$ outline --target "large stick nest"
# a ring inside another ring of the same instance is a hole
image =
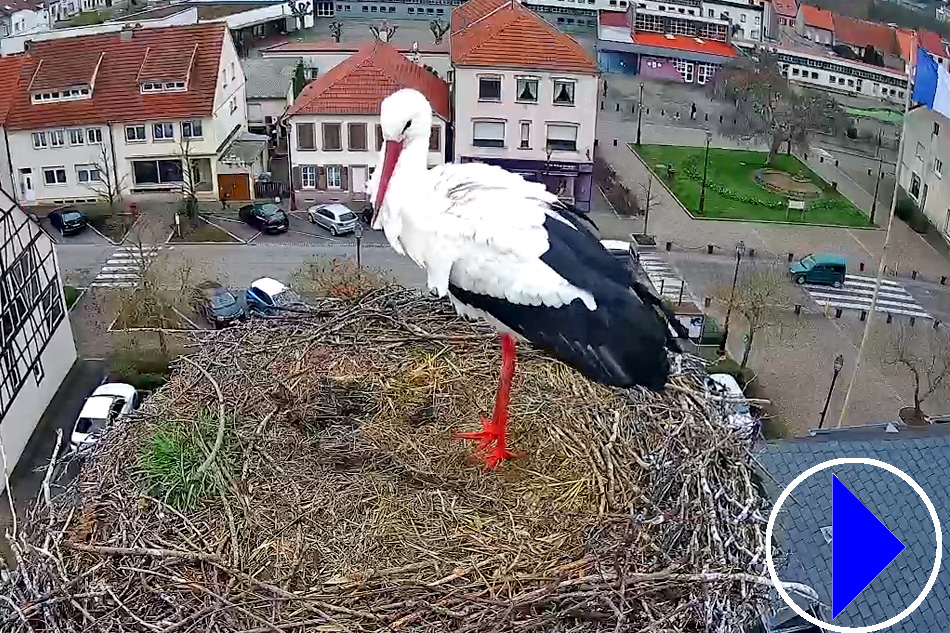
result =
[[[194,339],[193,353],[179,361],[169,383],[146,400],[137,414],[111,427],[82,465],[81,474],[48,502],[41,498],[13,541],[19,565],[0,585],[0,629],[41,631],[287,631],[302,630],[549,631],[740,631],[759,616],[768,588],[762,577],[764,499],[755,483],[747,444],[730,430],[704,396],[702,367],[687,357],[677,359],[678,373],[663,393],[611,389],[592,383],[570,368],[521,345],[511,404],[510,445],[527,456],[487,473],[452,432],[477,429],[492,405],[500,356],[490,331],[456,318],[442,302],[389,286],[352,300],[321,299],[313,313],[262,321]]]

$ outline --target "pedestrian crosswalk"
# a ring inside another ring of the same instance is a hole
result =
[[[869,310],[875,286],[875,278],[848,274],[841,288],[823,285],[807,284],[803,286],[817,305],[852,310]],[[890,280],[883,280],[876,308],[878,312],[922,318],[933,318],[900,283]]]
[[[660,296],[665,297],[675,303],[682,301],[692,301],[683,281],[673,270],[660,255],[651,253],[641,253],[638,258],[639,264]]]
[[[137,286],[141,279],[141,274],[157,256],[162,246],[131,246],[118,248],[108,259],[91,284],[92,287],[128,288]]]

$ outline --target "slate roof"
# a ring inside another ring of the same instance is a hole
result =
[[[119,33],[98,34],[34,42],[28,55],[23,57],[19,83],[5,125],[11,130],[33,129],[58,126],[210,117],[213,111],[221,53],[228,26],[223,23],[202,24],[138,29],[127,40]],[[98,62],[92,99],[33,104],[28,86],[33,82],[33,91],[39,85],[51,88],[89,82]],[[186,91],[143,95],[140,91],[139,78],[144,66],[150,73],[166,78],[180,77],[190,61],[190,77]]]
[[[578,42],[549,23],[516,0],[472,0],[452,11],[451,58],[453,64],[460,66],[522,69],[589,74],[599,74],[599,67]]]
[[[832,545],[825,540],[820,528],[832,525],[831,477],[833,472],[907,547],[833,622],[838,625],[854,627],[876,624],[896,615],[910,604],[923,589],[934,563],[935,539],[932,521],[922,500],[905,482],[885,471],[866,465],[846,465],[823,471],[807,479],[794,491],[781,510],[775,532],[777,541],[787,553],[787,563],[776,571],[782,580],[806,583],[815,589],[826,606],[821,619],[831,621]],[[768,474],[762,479],[774,500],[796,476],[823,461],[841,457],[869,457],[888,463],[904,471],[926,491],[943,522],[950,520],[950,487],[945,483],[950,463],[950,425],[936,425],[917,430],[901,425],[898,433],[887,433],[883,426],[840,430],[810,438],[802,438],[765,445],[758,457]],[[922,605],[908,617],[887,630],[892,633],[903,633],[950,630],[950,578],[943,569]]]
[[[411,88],[419,91],[428,99],[434,110],[443,120],[450,121],[449,90],[448,84],[421,66],[410,61],[390,45],[381,42],[368,45],[306,86],[288,110],[288,116],[299,114],[378,114],[383,100],[395,91],[402,88]]]
[[[294,73],[298,60],[290,58],[245,58],[242,62],[246,79],[245,89],[247,99],[285,99],[292,83]]]

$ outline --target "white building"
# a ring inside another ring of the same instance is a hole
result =
[[[242,60],[246,81],[245,90],[247,102],[248,127],[251,131],[276,137],[279,121],[293,102],[293,77],[298,61],[291,58],[277,58],[273,59],[257,58],[247,58]]]
[[[180,193],[184,187],[193,187],[204,197],[251,198],[250,173],[260,169],[246,146],[257,146],[257,156],[264,149],[262,140],[246,136],[245,76],[226,27],[222,22],[189,26],[143,29],[34,43],[24,65],[18,91],[5,121],[18,199],[22,204],[84,202],[101,198],[104,188],[117,187],[127,194]]]
[[[585,211],[590,210],[594,147],[599,91],[599,72],[595,62],[581,45],[518,3],[504,0],[472,0],[453,11],[451,41],[454,72],[454,109],[455,157],[462,162],[479,161],[498,165],[539,182]]]
[[[924,106],[908,112],[903,151],[899,173],[900,184],[946,240],[950,242],[950,161],[950,120]]]
[[[0,309],[0,435],[7,461],[0,465],[8,474],[13,470],[38,422],[76,359],[76,349],[66,312],[59,269],[51,240],[14,202],[0,185]],[[5,478],[0,478],[0,492],[5,488]]]
[[[946,5],[938,5],[935,10],[936,19],[941,22],[946,22],[950,21],[950,8]]]
[[[730,21],[732,25],[731,38],[737,40],[762,41],[766,25],[765,7],[761,0],[751,0],[744,2],[733,0],[702,0],[702,11],[704,17]]]
[[[445,163],[447,134],[450,118],[449,85],[429,71],[409,61],[393,47],[381,42],[370,45],[307,85],[288,111],[286,119],[292,130],[288,142],[295,204],[303,206],[315,202],[365,200],[365,187],[372,170],[376,167],[382,145],[382,136],[379,124],[379,111],[382,100],[400,88],[413,88],[425,95],[433,108],[433,125],[428,158],[430,166]]]
[[[5,0],[0,6],[0,38],[29,34],[49,30],[51,26],[49,13],[42,0]]]

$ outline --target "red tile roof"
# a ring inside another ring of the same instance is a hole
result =
[[[75,50],[69,58],[52,60],[41,58],[36,66],[32,76],[25,88],[32,92],[64,89],[90,85],[96,70],[103,55],[100,50]]]
[[[630,22],[626,12],[612,11],[602,11],[600,12],[599,21],[600,25],[611,27],[625,28],[629,26]]]
[[[509,3],[511,0],[470,0],[452,10],[451,17],[451,27],[450,32],[453,34],[469,26],[473,23]]]
[[[848,45],[863,48],[871,46],[877,51],[884,54],[900,55],[901,51],[895,29],[882,24],[855,19],[840,15],[834,15],[834,34],[836,43],[840,42]]]
[[[197,44],[192,49],[182,48],[166,48],[157,50],[147,49],[146,53],[137,77],[139,81],[159,80],[184,81],[188,76],[192,65],[197,54]]]
[[[92,123],[115,123],[211,116],[215,97],[222,46],[227,35],[227,25],[217,22],[201,24],[136,30],[131,38],[125,39],[118,33],[102,34],[34,42],[29,55],[25,57],[20,76],[20,86],[6,120],[7,129],[18,130]],[[77,68],[71,60],[97,57],[100,53],[102,57],[91,99],[53,103],[32,104],[28,87],[38,68]],[[193,51],[197,45],[197,53],[187,91],[161,94],[141,94],[137,78],[147,50],[167,55],[175,51]]]
[[[642,32],[636,32],[633,36],[634,44],[699,53],[703,53],[725,57],[737,57],[736,51],[729,43],[681,35],[666,35],[658,33]]]
[[[804,21],[805,25],[829,31],[834,31],[834,20],[832,12],[808,5],[802,4],[800,8]]]
[[[785,17],[793,18],[797,17],[798,7],[795,0],[772,0],[772,5],[776,14]]]
[[[7,115],[9,108],[12,104],[14,96],[18,93],[18,85],[22,63],[26,58],[21,55],[0,57],[0,125],[2,125]]]
[[[936,33],[926,30],[921,30],[917,32],[917,38],[920,46],[933,55],[944,57],[946,53],[942,38]]]
[[[307,85],[288,110],[288,116],[299,114],[358,114],[371,115],[378,114],[383,100],[398,89],[409,88],[417,90],[426,96],[436,113],[446,121],[450,120],[449,85],[427,70],[407,59],[390,45],[379,42],[367,46]]]
[[[461,27],[451,34],[451,58],[453,63],[460,66],[499,67],[592,74],[599,74],[599,67],[579,43],[550,24],[516,0],[509,0],[499,4],[499,0],[471,0],[453,11],[453,24]],[[468,20],[477,11],[488,11],[473,21]],[[461,16],[454,15],[461,10]]]

